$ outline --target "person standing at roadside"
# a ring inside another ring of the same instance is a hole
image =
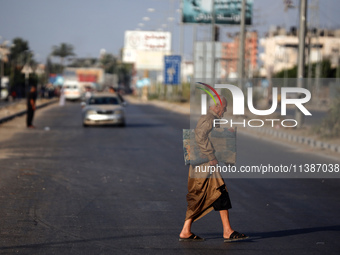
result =
[[[27,118],[26,120],[27,128],[35,128],[32,124],[33,119],[35,110],[36,108],[36,99],[37,97],[36,88],[35,86],[31,86],[30,89],[27,99]]]

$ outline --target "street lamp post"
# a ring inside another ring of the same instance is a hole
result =
[[[242,83],[242,79],[244,76],[244,59],[245,39],[245,24],[246,4],[246,0],[242,0],[241,18],[240,27],[239,46],[239,52],[238,71],[238,80],[239,80],[238,85],[241,89],[243,87]]]

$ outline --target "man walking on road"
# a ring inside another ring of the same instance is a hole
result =
[[[223,227],[223,232],[224,242],[228,242],[242,240],[248,238],[248,237],[233,230],[230,224],[228,211],[231,207],[230,199],[224,181],[219,172],[214,172],[209,176],[195,176],[195,166],[190,165],[189,171],[187,200],[188,204],[187,209],[186,216],[183,228],[179,236],[179,241],[204,241],[204,238],[197,236],[191,232],[192,223],[204,216],[212,210],[219,211]],[[206,115],[202,115],[197,124],[195,131],[195,139],[202,153],[208,157],[209,161],[210,162],[201,164],[200,168],[217,165],[218,162],[214,154],[214,149],[210,141],[208,136],[212,129],[214,119],[220,119],[227,110],[227,102],[224,97],[220,96],[222,102],[222,106],[216,96],[216,103],[218,104],[210,106],[208,113]]]
[[[27,128],[35,128],[32,124],[33,119],[35,110],[36,108],[36,99],[37,97],[36,88],[35,86],[31,86],[30,91],[27,98],[27,118],[26,120]]]

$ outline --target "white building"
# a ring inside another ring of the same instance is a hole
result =
[[[280,72],[280,71],[294,67],[298,62],[298,45],[299,41],[297,36],[299,32],[293,29],[287,33],[285,29],[277,28],[269,33],[267,37],[260,39],[260,45],[264,48],[264,52],[260,55],[260,59],[263,63],[263,66],[260,71],[260,76],[268,76],[274,73]],[[329,31],[325,30],[319,30],[313,34],[308,32],[306,39],[306,59],[305,57],[306,65],[309,61],[312,63],[318,62],[326,59],[330,59],[333,67],[337,66],[339,61],[340,41],[340,30]]]

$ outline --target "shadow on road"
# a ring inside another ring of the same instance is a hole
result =
[[[285,230],[268,232],[260,233],[255,233],[251,234],[255,237],[255,236],[259,236],[258,239],[270,238],[275,237],[282,237],[298,235],[311,233],[318,232],[329,231],[333,231],[340,232],[340,225],[336,225],[338,226],[317,227],[312,228],[296,229]]]
[[[284,237],[317,232],[329,231],[333,231],[340,232],[340,227],[338,224],[337,226],[319,227],[300,229],[293,229],[278,231],[267,232],[257,233],[247,233],[250,237],[250,239],[244,240],[243,239],[242,243],[247,242],[252,242],[256,240],[268,238],[279,237]],[[115,236],[99,238],[85,239],[72,240],[68,241],[52,242],[19,245],[13,246],[6,246],[0,247],[0,250],[23,249],[28,248],[41,248],[49,246],[62,245],[82,243],[96,242],[109,241],[120,239],[133,238],[133,239],[140,238],[144,238],[148,235],[135,235],[133,236]],[[222,239],[221,233],[202,233],[206,240]],[[173,240],[177,240],[177,236],[175,236]],[[150,236],[158,235],[154,233]],[[101,243],[102,246],[106,244]]]
[[[335,225],[337,226],[317,227],[312,228],[296,229],[282,230],[278,231],[264,232],[256,232],[252,233],[246,232],[245,234],[249,235],[250,239],[242,241],[243,242],[247,242],[256,240],[260,239],[273,238],[282,237],[293,236],[297,235],[313,233],[318,232],[331,231],[340,232],[340,225]],[[205,234],[200,234],[205,237],[206,240],[221,239],[221,233],[209,233]]]

